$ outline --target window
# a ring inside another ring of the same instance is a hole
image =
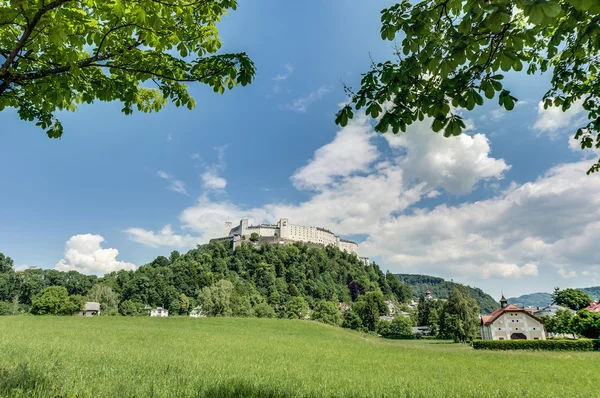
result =
[[[502,328],[498,328],[498,330],[502,330]]]
[[[531,329],[535,331],[537,329],[535,327]]]
[[[517,328],[515,328],[515,330],[520,330]]]
[[[499,337],[499,340],[504,340],[504,338],[503,337]]]
[[[534,340],[539,340],[539,338],[537,337],[535,337]]]

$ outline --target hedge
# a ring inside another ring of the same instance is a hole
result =
[[[475,349],[494,350],[539,350],[562,351],[594,351],[594,340],[581,339],[579,340],[489,340],[473,341],[473,346]]]

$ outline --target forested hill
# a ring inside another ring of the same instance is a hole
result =
[[[552,301],[552,294],[545,292],[538,292],[540,293],[535,293],[523,295],[518,297],[509,298],[508,302],[522,307],[525,306],[544,306],[549,305]],[[597,287],[580,288],[577,290],[581,290],[589,295],[592,299],[596,300],[600,300],[600,286],[595,286]]]
[[[64,286],[70,295],[80,295],[90,299],[102,294],[103,289],[94,289],[99,285],[105,287],[115,299],[98,298],[97,302],[103,300],[117,302],[113,309],[125,314],[138,311],[146,305],[166,307],[172,313],[184,314],[200,302],[210,302],[217,295],[227,295],[226,308],[216,308],[217,315],[251,316],[261,312],[270,312],[277,316],[283,316],[290,303],[313,306],[318,300],[349,303],[369,291],[380,290],[385,298],[404,303],[412,298],[407,284],[401,284],[392,273],[384,274],[376,264],[365,266],[357,257],[332,247],[322,248],[310,248],[303,244],[283,245],[266,245],[258,249],[248,244],[243,245],[234,251],[220,243],[216,242],[200,246],[184,254],[174,251],[168,258],[161,256],[134,271],[123,270],[100,277],[82,275],[74,271],[62,272],[56,270],[30,269],[23,272],[15,272],[9,263],[0,274],[0,302],[9,303],[18,300],[21,305],[29,306],[36,295],[45,288],[51,286]]]
[[[412,289],[412,293],[415,298],[425,295],[426,289],[430,290],[434,298],[442,299],[446,299],[454,286],[458,285],[457,283],[444,280],[443,278],[424,275],[412,274],[396,274],[401,281],[410,285]],[[470,296],[476,300],[482,313],[489,313],[499,307],[499,303],[495,301],[492,297],[480,289],[467,286]]]

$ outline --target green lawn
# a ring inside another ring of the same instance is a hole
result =
[[[252,396],[423,397],[600,397],[600,352],[503,352],[475,351],[462,345],[432,341],[390,341],[306,321],[220,318],[144,318],[104,317],[98,318],[21,316],[17,317],[0,317],[0,397],[201,397],[205,396],[242,397]]]

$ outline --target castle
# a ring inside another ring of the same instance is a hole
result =
[[[302,242],[311,245],[327,246],[332,245],[343,251],[354,254],[358,256],[358,243],[343,239],[326,229],[320,227],[304,226],[291,224],[287,218],[282,218],[275,224],[269,224],[249,225],[248,219],[242,219],[238,225],[230,230],[228,236],[213,240],[232,242],[233,249],[243,241],[247,241],[254,232],[258,235],[260,243],[274,243],[283,244],[297,242]],[[369,260],[365,257],[359,257],[363,263],[368,264]]]

